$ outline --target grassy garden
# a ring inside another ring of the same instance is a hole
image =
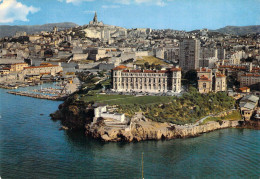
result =
[[[92,96],[82,95],[80,99],[87,103],[90,102],[95,102],[110,105],[133,105],[143,105],[160,104],[170,102],[174,99],[175,99],[175,97],[163,96],[141,96],[123,95],[115,95],[99,94],[95,94]]]
[[[181,97],[167,96],[143,96],[121,95],[114,95],[102,94],[94,93],[90,95],[90,93],[86,94],[80,94],[78,100],[85,104],[92,103],[100,103],[110,105],[117,105],[117,112],[124,113],[131,118],[136,112],[143,112],[146,118],[159,122],[171,122],[177,124],[182,124],[193,123],[202,118],[208,115],[213,114],[217,114],[223,111],[234,108],[235,102],[233,98],[228,96],[225,92],[212,93],[206,94],[199,94],[195,88],[191,87],[189,93],[184,93]],[[235,114],[230,115],[221,120],[227,119],[237,119],[239,115]],[[205,121],[213,120],[217,120],[219,119],[209,118]]]
[[[209,122],[210,121],[215,121],[217,122],[225,120],[242,120],[242,118],[240,112],[237,110],[236,110],[231,113],[225,116],[219,117],[209,117],[205,120],[204,120],[202,124],[205,124]]]
[[[136,62],[135,63],[135,64],[140,65],[144,65],[146,62],[150,64],[151,66],[152,64],[159,65],[167,65],[167,63],[166,63],[162,60],[158,58],[151,56],[145,56],[137,58]]]
[[[159,122],[171,122],[177,124],[182,124],[193,123],[202,118],[210,114],[216,114],[223,111],[233,108],[236,102],[224,92],[215,93],[203,94],[198,93],[195,88],[195,91],[185,94],[181,97],[175,98],[177,97],[164,97],[168,100],[161,100],[164,102],[142,104],[138,103],[123,105],[122,104],[117,107],[119,108],[118,112],[125,113],[129,116],[132,116],[135,112],[142,111],[147,118]]]

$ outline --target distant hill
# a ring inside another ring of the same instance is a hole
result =
[[[14,36],[16,32],[20,31],[27,32],[27,34],[32,34],[37,32],[46,31],[51,31],[55,25],[59,29],[61,30],[73,27],[78,26],[77,24],[69,22],[66,22],[62,23],[53,23],[41,25],[36,25],[20,26],[0,25],[0,38],[7,36]]]
[[[215,30],[217,32],[226,34],[241,35],[245,35],[251,33],[249,34],[256,33],[260,33],[260,25],[256,25],[252,26],[228,26]]]

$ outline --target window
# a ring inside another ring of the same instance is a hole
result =
[[[206,86],[206,83],[203,83],[203,88],[206,88],[207,84]]]

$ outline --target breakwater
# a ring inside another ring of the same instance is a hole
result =
[[[53,96],[41,94],[31,93],[23,91],[8,91],[7,93],[15,95],[30,97],[34,98],[43,99],[52,100],[56,100],[60,101],[61,100],[65,100],[67,96]]]

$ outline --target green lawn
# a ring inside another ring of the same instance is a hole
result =
[[[118,105],[139,104],[151,104],[166,103],[172,101],[172,99],[175,97],[163,96],[140,96],[122,95],[112,95],[100,94],[96,94],[98,95],[88,96],[82,96],[81,99],[82,100],[85,102],[90,102],[92,101],[106,104],[111,105]]]
[[[162,60],[158,58],[151,56],[142,56],[144,57],[137,58],[136,62],[135,63],[135,64],[142,65],[147,62],[151,65],[152,64],[159,65],[157,64],[162,65],[167,65],[167,63],[166,63]]]
[[[242,120],[242,118],[239,111],[233,111],[233,112],[223,117],[210,117],[205,120],[204,120],[202,124],[205,124],[210,121],[215,121],[230,120]]]

